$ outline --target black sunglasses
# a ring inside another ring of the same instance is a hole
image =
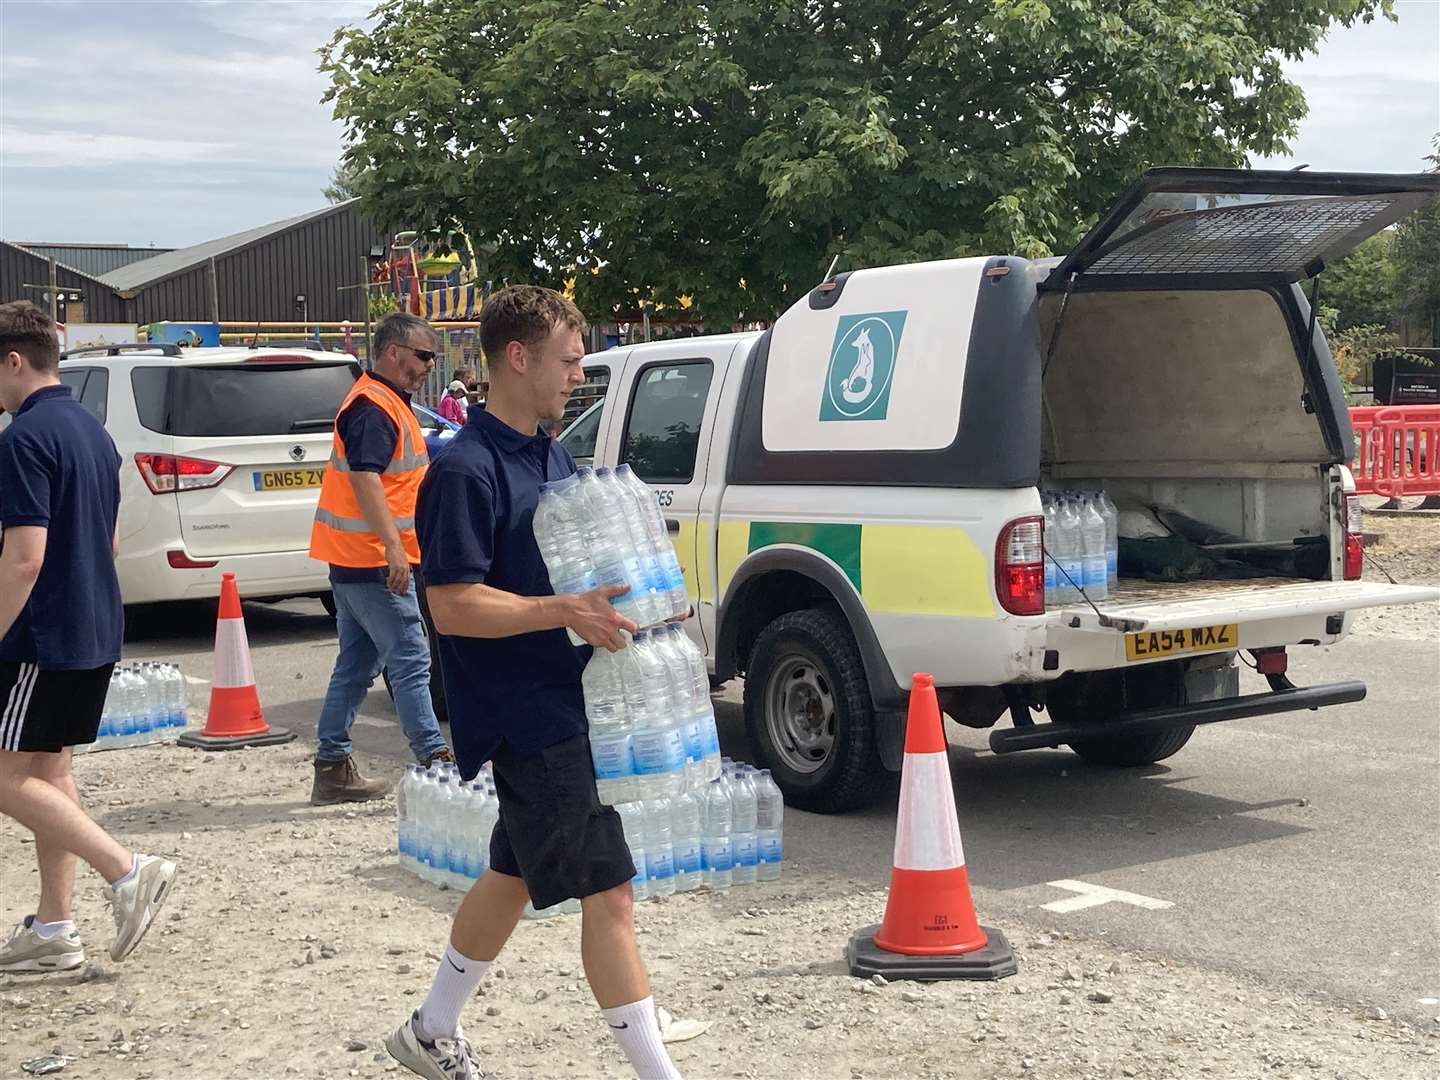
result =
[[[407,346],[402,346],[412,352],[423,362],[429,363],[434,361],[438,355],[435,351],[415,348]]]

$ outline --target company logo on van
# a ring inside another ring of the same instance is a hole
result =
[[[819,416],[819,421],[884,420],[887,414],[889,395],[907,312],[893,311],[841,316],[836,329]]]

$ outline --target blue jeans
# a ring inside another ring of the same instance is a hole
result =
[[[342,761],[351,754],[350,731],[361,703],[382,668],[388,672],[398,715],[415,759],[422,763],[447,744],[440,732],[430,697],[430,660],[429,645],[412,576],[407,592],[396,596],[384,583],[332,583],[339,639],[339,652],[317,727],[319,761]]]

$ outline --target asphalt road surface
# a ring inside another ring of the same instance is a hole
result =
[[[1046,928],[1105,940],[1181,963],[1249,973],[1278,986],[1431,1024],[1440,1011],[1440,939],[1436,889],[1440,871],[1440,645],[1427,641],[1354,637],[1333,648],[1292,652],[1291,677],[1300,685],[1357,677],[1370,685],[1367,700],[1351,706],[1204,726],[1174,759],[1141,770],[1114,770],[1088,765],[1068,751],[1032,751],[998,759],[986,749],[987,733],[950,726],[952,773],[969,870],[981,919],[1016,936]],[[314,600],[245,605],[261,700],[269,720],[310,741],[335,652],[333,624]],[[787,812],[787,873],[821,891],[882,884],[888,879],[895,817],[892,801],[840,818]],[[126,659],[174,659],[192,680],[192,699],[202,715],[210,672],[214,606],[205,603],[131,613]],[[408,754],[390,703],[378,681],[353,732],[358,751],[402,762]],[[736,684],[730,684],[717,707],[724,753],[749,758]],[[1263,681],[1246,671],[1241,692],[1264,690]],[[306,769],[295,776],[297,798],[309,794]]]

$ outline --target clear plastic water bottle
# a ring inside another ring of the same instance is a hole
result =
[[[723,776],[708,785],[705,794],[705,817],[702,836],[702,881],[705,886],[712,889],[728,889],[733,881],[732,813],[731,796]]]
[[[673,839],[671,816],[671,803],[668,797],[642,802],[645,824],[645,842],[649,890],[651,897],[667,896],[675,894]]]
[[[485,779],[478,776],[472,786],[473,790],[470,809],[473,831],[470,853],[471,857],[468,877],[474,879],[481,877],[489,867],[490,842],[499,814],[498,801]]]
[[[445,825],[446,849],[446,858],[441,879],[452,889],[461,892],[467,891],[470,883],[467,874],[473,830],[473,823],[468,812],[473,789],[470,782],[461,780],[454,784]]]
[[[701,822],[703,818],[701,796],[687,790],[671,799],[671,827],[676,891],[683,892],[694,890],[702,884]]]
[[[1042,497],[1044,524],[1043,544],[1045,553],[1044,562],[1044,592],[1046,608],[1053,608],[1058,602],[1058,591],[1056,562],[1059,558],[1056,545],[1059,537],[1059,529],[1057,517],[1057,500],[1051,493],[1045,493]]]
[[[674,624],[659,626],[648,632],[647,642],[665,664],[674,695],[674,714],[681,732],[684,745],[684,788],[690,791],[703,785],[705,743],[703,719],[703,708],[709,704],[707,695],[703,703],[697,704],[694,699],[694,689],[687,658],[675,637],[679,630]]]
[[[690,698],[699,724],[702,746],[702,779],[707,783],[720,775],[721,757],[713,703],[710,694],[709,674],[704,655],[700,648],[682,627],[672,624],[666,631],[672,645],[686,658],[690,675]]]
[[[576,515],[587,512],[580,494],[578,477],[574,474],[557,481],[541,485],[539,502],[533,519],[534,534],[549,576],[553,591],[557,595],[584,593],[595,589],[598,583],[594,564],[586,547],[584,532]],[[574,645],[584,644],[583,639],[572,630],[566,631]]]
[[[732,824],[733,880],[735,885],[752,884],[757,880],[758,852],[757,822],[758,814],[758,799],[749,766],[741,766],[732,784]]]
[[[1070,497],[1064,496],[1058,500],[1056,508],[1056,558],[1061,570],[1057,570],[1056,589],[1056,600],[1061,604],[1073,602],[1080,599],[1080,587],[1083,583],[1083,543],[1081,535],[1081,519]]]
[[[648,870],[645,846],[645,815],[641,802],[633,801],[614,807],[621,817],[624,833],[636,871],[632,881],[633,896],[637,902],[649,898]]]
[[[770,770],[759,770],[754,777],[757,796],[757,842],[759,859],[757,876],[759,881],[774,881],[780,878],[782,870],[783,848],[783,824],[784,804],[783,795],[771,774]]]
[[[646,624],[651,625],[663,622],[669,615],[668,578],[664,568],[660,549],[652,540],[648,525],[631,489],[609,468],[600,468],[596,470],[597,479],[607,488],[615,511],[622,518],[636,565],[645,584],[646,598],[642,605],[647,613]]]
[[[144,684],[132,667],[128,666],[121,670],[120,680],[121,688],[119,713],[116,718],[115,747],[126,747],[135,745],[139,740],[145,719]]]
[[[168,699],[170,694],[168,678],[161,663],[152,662],[146,665],[146,675],[148,694],[149,733],[146,741],[156,741],[164,737],[169,727],[169,716]]]
[[[109,749],[113,744],[115,736],[121,695],[120,684],[120,672],[118,668],[112,670],[95,743],[91,745],[93,749]]]
[[[592,759],[597,789],[602,803],[614,805],[635,800],[639,796],[633,738],[633,725],[626,709],[624,680],[620,663],[608,650],[596,649],[582,675],[582,688],[588,724]]]
[[[683,727],[676,717],[675,691],[664,661],[649,645],[647,632],[642,631],[635,636],[631,646],[614,655],[619,658],[626,687],[627,714],[634,719],[633,741],[637,771],[640,777],[643,796],[649,798],[675,794],[682,790],[685,757]]]
[[[646,533],[649,545],[661,567],[660,591],[667,601],[668,611],[664,618],[672,618],[687,614],[690,605],[682,570],[665,522],[652,489],[636,475],[628,464],[622,464],[614,470],[615,477],[634,499],[641,527]]]
[[[651,621],[652,606],[649,600],[649,586],[634,555],[628,530],[611,486],[600,481],[592,469],[584,467],[577,471],[577,491],[584,500],[586,512],[576,516],[585,539],[585,547],[593,562],[597,582],[601,585],[627,585],[630,591],[610,601],[621,614],[642,626]]]
[[[410,869],[414,839],[414,779],[420,768],[416,763],[409,763],[396,789],[396,812],[397,858],[398,864],[405,869]]]
[[[424,792],[424,811],[421,821],[421,862],[418,868],[419,876],[428,883],[438,886],[441,882],[438,869],[447,856],[445,850],[444,815],[448,802],[448,774],[442,769],[437,769],[433,775],[427,774]]]
[[[1097,495],[1099,507],[1106,523],[1107,581],[1109,592],[1113,594],[1118,582],[1118,508],[1103,489]]]
[[[1107,529],[1105,520],[1094,498],[1088,495],[1078,501],[1081,523],[1084,587],[1089,598],[1093,601],[1105,599],[1108,595]]]

